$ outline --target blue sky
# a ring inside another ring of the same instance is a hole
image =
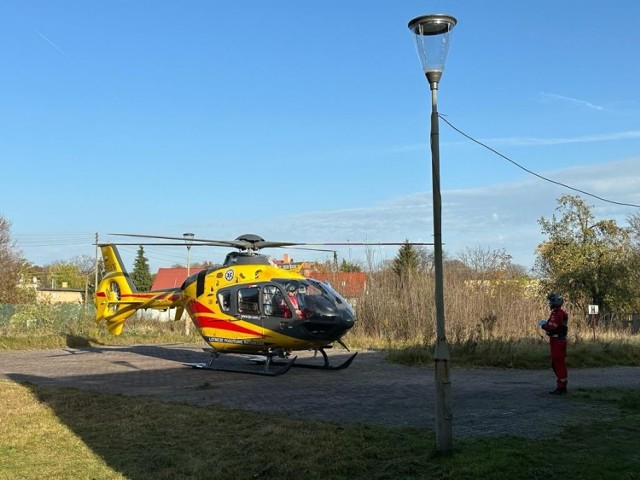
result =
[[[0,3],[0,53],[4,73],[0,78],[0,155],[3,182],[0,191],[0,213],[12,222],[12,235],[26,258],[39,265],[94,253],[93,239],[116,240],[107,233],[120,232],[179,236],[188,231],[205,238],[232,239],[243,233],[256,233],[270,240],[299,242],[432,241],[431,174],[429,135],[430,95],[406,23],[425,13],[448,13],[458,18],[439,91],[438,109],[453,125],[531,170],[555,180],[618,202],[640,204],[640,108],[638,59],[640,4],[637,0],[540,2],[486,1],[269,1],[53,1],[5,0]],[[558,196],[571,191],[538,179],[467,139],[440,122],[443,238],[445,252],[452,257],[467,248],[503,249],[527,268],[533,264],[535,247],[543,240],[537,220],[553,214]],[[638,208],[619,206],[584,196],[598,217],[614,218],[623,224]],[[152,269],[185,261],[185,251],[146,248]],[[225,250],[192,249],[191,260],[222,261]],[[367,255],[363,248],[344,247],[339,256],[360,261]],[[396,248],[374,248],[375,261],[394,257]],[[324,259],[325,254],[294,251],[294,259]],[[135,255],[135,247],[124,249],[125,261]]]

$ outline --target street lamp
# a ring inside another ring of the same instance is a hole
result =
[[[194,233],[183,233],[184,242],[185,242],[187,249],[187,279],[190,275],[190,250],[192,243],[193,245]]]
[[[187,233],[183,233],[183,237],[185,244],[187,248],[187,279],[190,275],[190,250],[195,234],[189,232]],[[185,335],[190,335],[190,321],[187,315],[184,322],[184,331]]]
[[[450,366],[450,353],[446,338],[445,325],[443,279],[443,260],[441,226],[440,168],[439,163],[439,121],[437,107],[437,96],[438,84],[441,78],[450,42],[451,31],[458,21],[452,16],[441,14],[432,14],[417,17],[410,21],[408,26],[415,38],[418,53],[425,75],[430,86],[432,104],[430,141],[432,158],[433,221],[434,229],[435,296],[437,337],[434,355],[436,391],[436,448],[439,453],[448,455],[452,453],[452,412]]]

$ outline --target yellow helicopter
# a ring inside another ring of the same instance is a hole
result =
[[[196,368],[230,371],[274,376],[284,374],[293,366],[334,370],[346,369],[356,357],[357,351],[337,366],[332,365],[326,352],[335,342],[348,350],[341,339],[354,325],[356,315],[350,304],[327,283],[304,277],[299,271],[281,269],[258,251],[264,248],[320,244],[307,244],[266,241],[257,235],[247,234],[230,241],[193,239],[193,245],[234,247],[239,250],[228,253],[223,264],[205,269],[189,276],[179,288],[142,292],[137,290],[125,268],[116,245],[142,245],[138,243],[99,243],[103,259],[105,274],[95,293],[96,322],[106,322],[107,329],[114,335],[120,335],[127,319],[139,309],[176,309],[176,320],[181,318],[185,309],[212,354],[208,362],[186,365]],[[216,358],[226,353],[251,355],[250,359],[265,366],[261,368],[229,368],[216,364]],[[295,362],[297,357],[291,357],[292,351],[313,350],[322,354],[323,364]],[[183,238],[148,235],[111,234],[140,238],[163,239],[165,243],[143,243],[147,245],[184,245]],[[167,239],[181,243],[166,243]]]

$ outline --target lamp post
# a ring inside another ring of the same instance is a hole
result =
[[[184,242],[185,242],[187,249],[187,277],[191,276],[190,275],[190,250],[192,243],[193,245],[193,240],[195,236],[194,233],[183,233]]]
[[[450,353],[445,330],[442,239],[441,230],[441,214],[439,140],[439,121],[437,107],[437,97],[438,85],[442,75],[450,41],[451,32],[457,22],[453,16],[441,14],[432,14],[417,17],[410,21],[408,26],[414,36],[423,71],[430,85],[432,106],[430,139],[432,162],[433,220],[434,236],[435,290],[436,324],[436,343],[434,355],[436,391],[436,449],[441,454],[450,455],[452,451],[452,410],[450,368]]]
[[[187,279],[190,275],[190,249],[193,242],[194,237],[194,233],[189,232],[187,233],[183,233],[183,237],[187,250]],[[189,316],[185,317],[184,329],[185,335],[190,335],[190,322],[188,317]]]

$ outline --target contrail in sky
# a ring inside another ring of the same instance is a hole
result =
[[[59,47],[39,30],[34,29],[38,36],[39,36],[51,46],[71,62],[84,71],[85,74],[92,77],[95,82],[116,101],[121,102],[121,100],[106,87],[101,81],[97,79],[89,72],[81,64]]]
[[[54,48],[68,59],[73,62],[77,64],[77,62],[64,51],[42,33],[39,30],[35,29],[35,32],[43,39]]]
[[[565,102],[583,106],[585,106],[591,109],[600,111],[604,110],[604,107],[582,100],[570,97],[554,94],[542,92],[541,95],[544,97],[561,100]]]

